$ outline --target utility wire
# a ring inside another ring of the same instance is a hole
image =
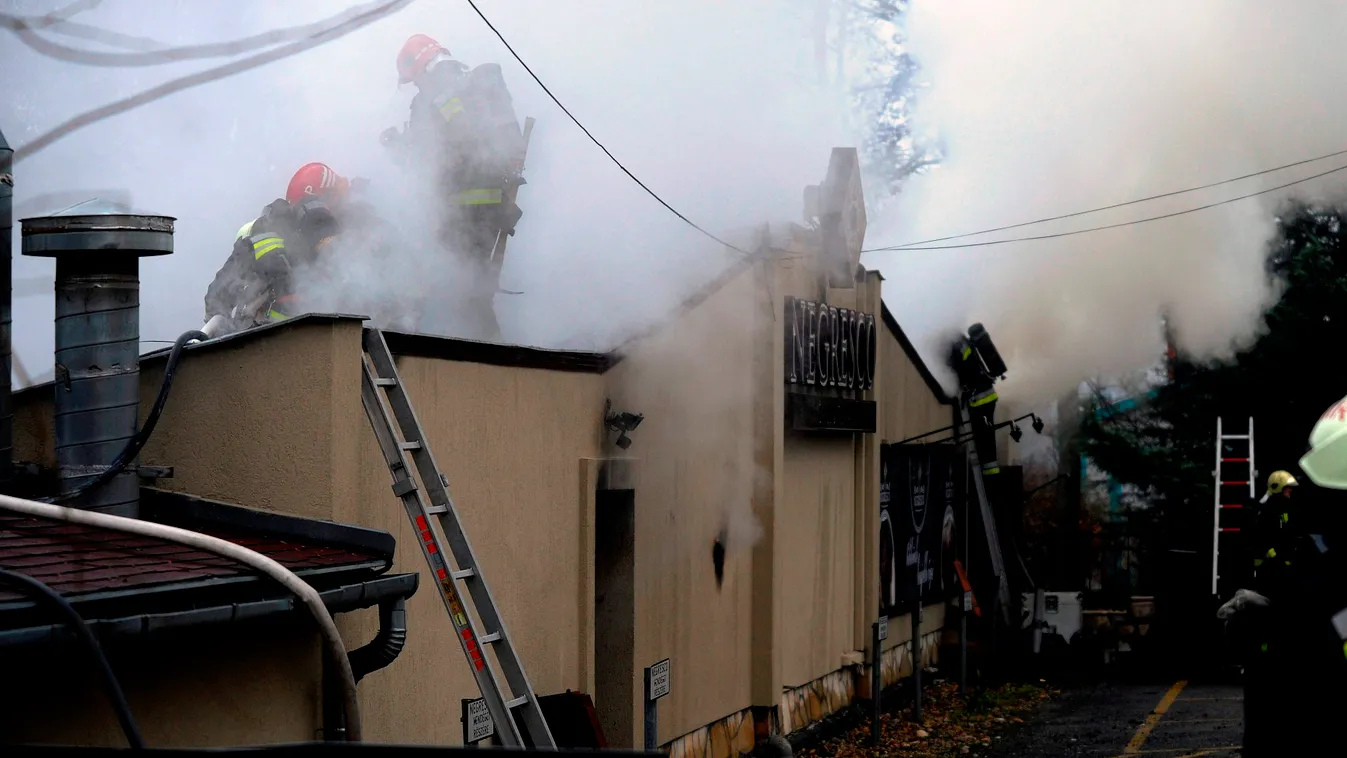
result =
[[[668,203],[624,166],[561,102],[522,59],[519,55],[479,8],[473,0],[466,1],[491,31],[497,36],[508,51],[549,97],[618,168],[654,199],[682,221],[707,237],[726,247],[745,255],[753,255],[749,251],[729,243],[692,221]]]
[[[1010,238],[1006,239],[981,242],[974,242],[948,245],[918,246],[914,242],[908,245],[883,247],[864,250],[863,252],[938,250],[947,250],[991,246],[1019,242],[1052,239],[1089,233],[1151,222],[1186,215],[1277,191],[1342,171],[1347,170],[1347,164],[1336,168],[1269,188],[1179,211],[1123,222],[1058,233]]]
[[[380,3],[368,3],[313,23],[268,31],[248,37],[226,42],[174,47],[138,52],[100,52],[83,50],[50,41],[34,31],[34,22],[7,14],[0,14],[0,25],[14,32],[25,45],[39,54],[59,60],[83,65],[106,67],[142,67],[198,59],[227,57],[301,39],[319,34],[332,26],[344,23],[377,7]]]
[[[1223,180],[1184,189],[1159,194],[1081,211],[1054,216],[972,232],[916,241],[893,246],[863,250],[862,252],[902,249],[917,245],[922,245],[1019,228],[1059,220],[1076,217],[1212,188],[1306,164],[1312,163],[1347,154],[1346,149]]]
[[[15,150],[13,160],[15,164],[57,141],[82,128],[178,92],[240,73],[298,54],[346,35],[404,8],[414,0],[389,0],[307,38],[214,68],[171,81],[74,117],[37,137]]]
[[[68,5],[57,9],[43,16],[30,19],[26,22],[31,28],[44,28],[66,22],[70,18],[81,13],[95,8],[101,5],[102,0],[76,0]]]

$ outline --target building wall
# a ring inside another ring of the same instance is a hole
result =
[[[268,626],[260,628],[233,627],[177,640],[132,641],[103,646],[148,748],[184,748],[291,743],[321,739],[321,654],[317,634],[306,628]],[[79,645],[3,651],[0,660],[6,686],[0,689],[0,744],[54,744],[125,747],[127,743],[97,672]]]
[[[598,457],[602,431],[603,387],[600,375],[516,368],[401,356],[398,369],[437,462],[448,479],[455,506],[505,624],[535,691],[541,694],[587,689],[581,678],[580,618],[593,607],[581,602],[581,459]],[[371,675],[360,684],[368,740],[414,744],[460,744],[460,699],[478,697],[476,684],[402,506],[390,489],[391,479],[362,409],[356,417],[361,428],[358,496],[354,511],[339,520],[389,531],[398,540],[394,572],[421,572],[421,589],[408,603],[409,638],[405,650],[391,666]],[[342,628],[354,644],[375,634],[378,619],[372,611]]]
[[[659,702],[659,739],[661,743],[744,708],[751,698],[752,548],[762,537],[761,526],[753,512],[753,487],[760,474],[754,459],[754,354],[759,336],[756,326],[760,270],[747,267],[703,302],[625,350],[621,362],[607,373],[608,387],[616,408],[644,413],[647,418],[633,434],[634,444],[626,454],[636,459],[637,598],[636,661],[633,712],[639,715],[632,735],[607,735],[614,746],[640,744],[641,669],[667,657],[671,659],[671,694]],[[717,586],[712,558],[715,541],[723,533],[726,550],[723,584]]]

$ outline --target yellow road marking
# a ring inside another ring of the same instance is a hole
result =
[[[1123,751],[1123,755],[1133,755],[1138,754],[1151,732],[1176,699],[1188,682],[1184,680],[1178,680],[1164,695],[1155,708],[1138,728]]]

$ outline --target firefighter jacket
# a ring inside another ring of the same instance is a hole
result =
[[[995,441],[994,414],[998,397],[993,385],[993,379],[985,373],[980,359],[966,339],[961,338],[954,344],[950,359],[959,381],[961,394],[967,403],[975,451],[984,477],[1000,474]]]
[[[237,234],[230,256],[208,289],[205,305],[207,319],[218,314],[235,321],[261,323],[291,317],[295,296],[295,274],[314,261],[321,250],[340,231],[337,218],[324,202],[311,198],[293,206],[282,198],[267,205],[260,216],[242,227]]]
[[[1279,495],[1265,494],[1255,506],[1252,534],[1249,543],[1256,579],[1255,589],[1263,590],[1278,583],[1278,574],[1283,573],[1291,564],[1291,545],[1298,526],[1291,523],[1294,512],[1291,500]]]
[[[453,61],[445,61],[427,74],[429,80],[413,99],[407,131],[411,148],[421,155],[432,148],[442,161],[441,178],[453,206],[501,206],[504,188],[519,175],[523,136],[499,65],[485,64],[472,69]]]

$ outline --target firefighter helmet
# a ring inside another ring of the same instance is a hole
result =
[[[432,60],[442,53],[449,53],[441,45],[429,36],[422,34],[415,34],[408,38],[402,47],[397,58],[397,68],[399,76],[399,83],[403,84],[414,81],[424,73]]]
[[[1298,482],[1288,471],[1280,470],[1272,473],[1269,477],[1267,487],[1267,493],[1274,495],[1280,494],[1285,488],[1298,486]]]
[[[325,164],[316,162],[303,165],[292,177],[286,190],[286,200],[294,205],[307,197],[330,197],[338,199],[344,197],[350,186],[350,182]]]
[[[1329,408],[1314,426],[1310,435],[1310,450],[1299,461],[1300,467],[1315,485],[1333,489],[1347,489],[1347,396]]]

